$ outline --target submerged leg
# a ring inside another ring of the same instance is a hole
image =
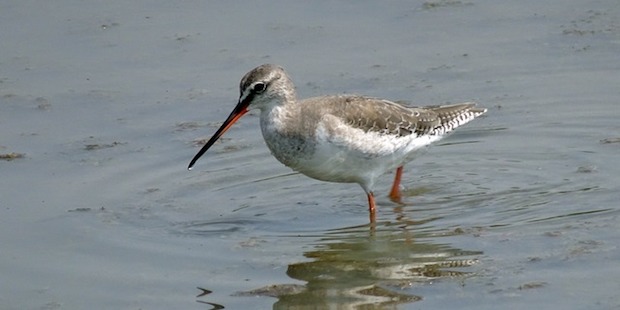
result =
[[[403,166],[399,166],[396,170],[394,181],[389,195],[390,199],[395,202],[400,203],[402,202],[402,196],[400,188],[401,179],[403,170]]]
[[[375,222],[376,214],[376,206],[374,196],[375,195],[371,192],[367,192],[367,195],[369,207],[369,214],[370,222],[373,223]]]

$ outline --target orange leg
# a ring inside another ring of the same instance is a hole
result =
[[[403,169],[403,166],[399,166],[396,170],[394,181],[390,192],[389,196],[391,200],[400,203],[402,200],[402,195],[400,190],[400,186]]]
[[[373,223],[375,222],[376,214],[376,206],[375,202],[374,195],[372,192],[368,192],[367,195],[369,206],[369,212],[370,222]]]

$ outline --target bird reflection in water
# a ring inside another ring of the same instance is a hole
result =
[[[439,279],[457,279],[462,281],[473,273],[467,269],[478,262],[477,258],[482,252],[457,249],[445,244],[431,243],[439,236],[429,233],[412,233],[409,224],[418,225],[422,223],[403,223],[402,219],[396,223],[374,223],[379,226],[372,228],[373,224],[344,228],[327,232],[317,243],[314,250],[304,253],[311,261],[296,263],[288,266],[287,275],[294,279],[304,281],[306,285],[292,284],[276,284],[249,291],[236,293],[237,296],[269,296],[278,298],[273,309],[284,309],[332,308],[345,309],[383,309],[387,306],[393,306],[422,300],[422,296],[407,293],[417,285],[427,284]],[[440,236],[462,234],[462,230],[458,229],[450,233],[443,232]]]

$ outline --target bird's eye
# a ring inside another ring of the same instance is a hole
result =
[[[262,82],[256,82],[253,87],[253,91],[257,93],[262,93],[266,88],[266,84]]]

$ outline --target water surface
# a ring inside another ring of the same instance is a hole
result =
[[[475,1],[418,1],[334,3],[284,2],[123,2],[84,3],[66,0],[50,4],[24,0],[4,5],[0,13],[2,52],[0,58],[0,260],[0,309],[83,309],[88,308],[175,309],[305,309],[530,308],[563,309],[606,309],[619,307],[618,201],[620,134],[618,99],[620,12],[615,1],[576,1],[559,3]],[[209,137],[237,102],[239,78],[250,69],[266,61],[281,64],[290,72],[301,97],[337,93],[358,93],[421,105],[475,101],[489,109],[486,116],[468,124],[405,167],[405,206],[393,205],[386,196],[392,176],[388,173],[377,187],[379,209],[375,226],[369,226],[365,194],[356,184],[325,184],[294,173],[271,157],[261,137],[256,112],[245,117],[188,172],[185,168],[203,140]]]

